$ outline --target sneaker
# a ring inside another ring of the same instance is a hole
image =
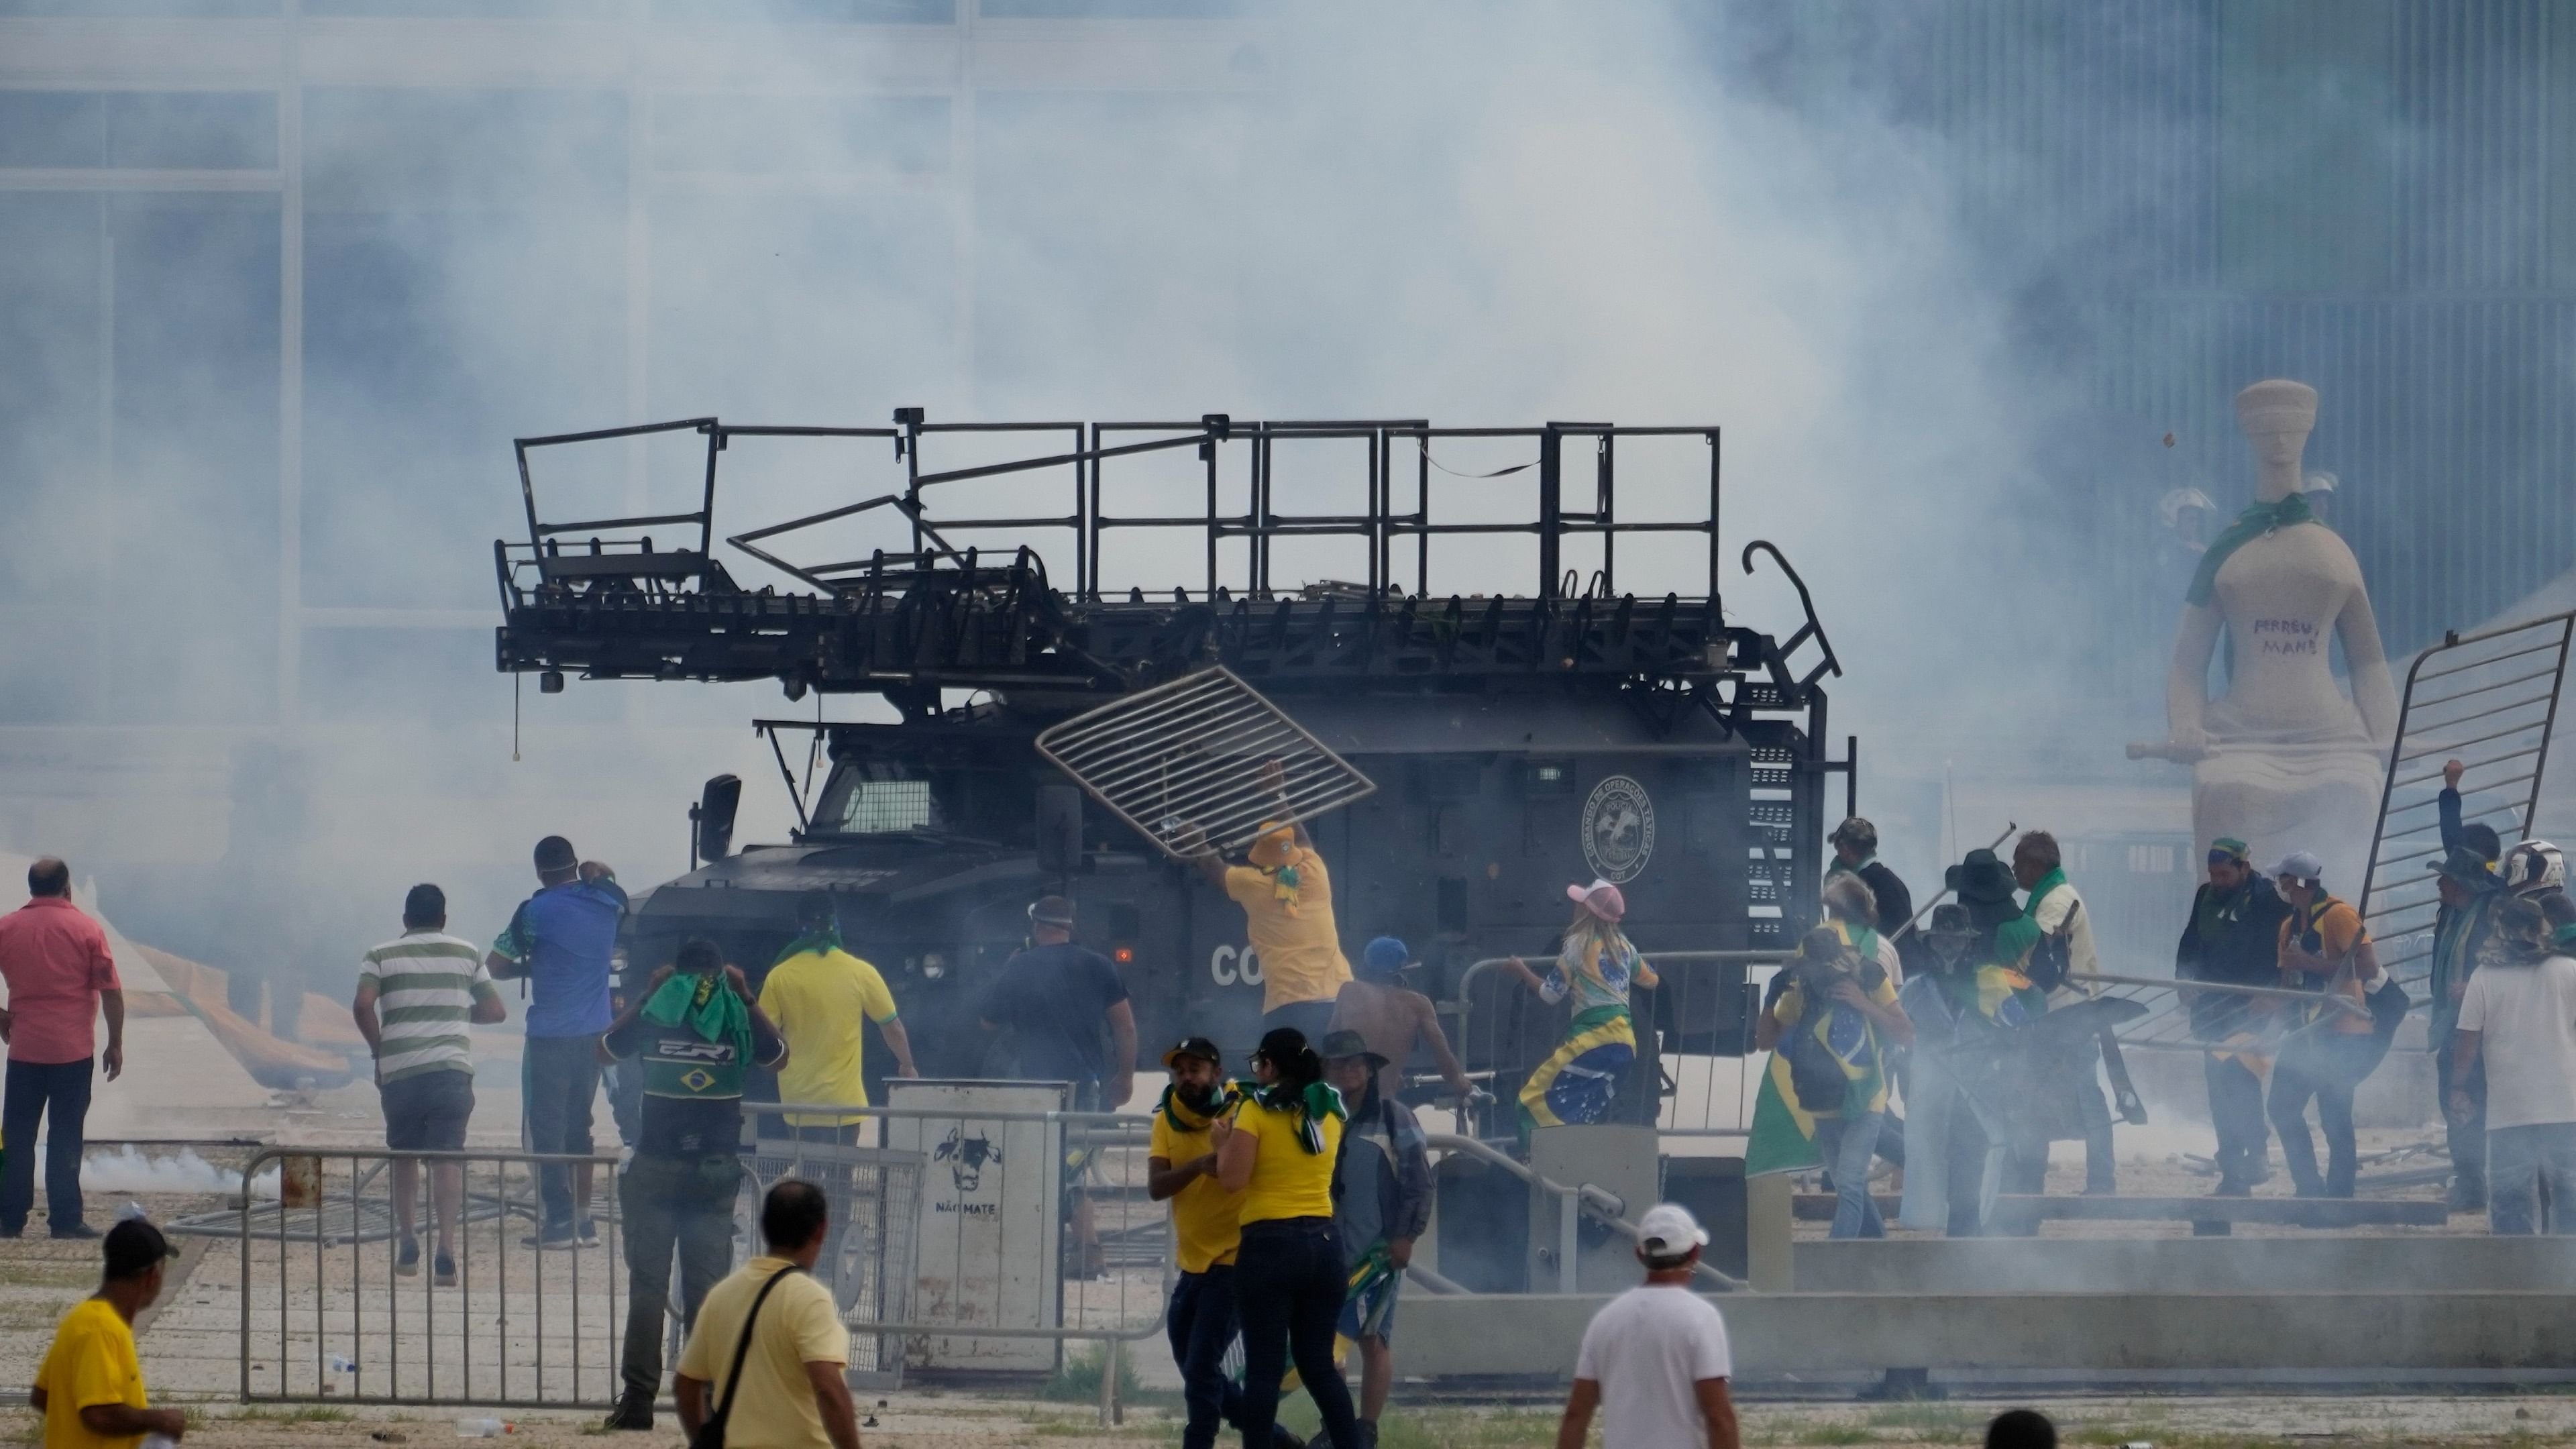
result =
[[[579,1240],[572,1230],[549,1230],[523,1237],[519,1241],[521,1246],[543,1250],[567,1250],[579,1247]]]
[[[649,1392],[629,1389],[622,1394],[616,1406],[603,1422],[603,1429],[610,1431],[651,1431],[654,1422],[653,1397]]]
[[[580,1246],[586,1248],[598,1246],[600,1239],[595,1219],[585,1217],[579,1221],[577,1233]]]
[[[49,1235],[55,1240],[96,1240],[102,1237],[102,1233],[97,1229],[85,1223],[76,1223],[68,1227],[54,1227]]]
[[[421,1252],[417,1238],[405,1237],[398,1244],[395,1262],[395,1272],[400,1276],[415,1276],[419,1273]]]
[[[449,1252],[440,1251],[435,1254],[433,1262],[433,1286],[443,1288],[457,1287],[459,1279],[456,1265]]]

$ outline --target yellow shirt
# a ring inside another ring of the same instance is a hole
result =
[[[93,1433],[80,1421],[81,1408],[118,1403],[139,1409],[149,1407],[131,1327],[105,1299],[89,1298],[72,1308],[62,1319],[32,1384],[49,1396],[44,1419],[44,1449],[129,1449],[141,1443],[142,1435],[110,1436]]]
[[[2285,988],[2335,991],[2357,1005],[2366,1004],[2366,996],[2345,959],[2370,938],[2356,910],[2339,900],[2327,896],[2306,907],[2296,908],[2281,922],[2276,939]],[[2322,950],[2314,954],[2340,965],[2333,976],[2322,978],[2291,969],[2287,963],[2290,944],[2312,929],[2318,933]],[[2334,1010],[2327,1029],[2337,1034],[2368,1034],[2376,1028],[2370,1015]],[[2322,1014],[2330,1009],[2320,1006],[2314,1010]]]
[[[1240,1200],[1239,1221],[1245,1223],[1276,1219],[1332,1216],[1331,1180],[1345,1123],[1338,1118],[1322,1118],[1323,1151],[1309,1154],[1300,1142],[1296,1124],[1299,1114],[1293,1109],[1274,1110],[1248,1100],[1238,1108],[1234,1119],[1237,1130],[1250,1132],[1259,1144],[1253,1175]]]
[[[1264,976],[1264,1012],[1299,1002],[1335,1000],[1341,985],[1354,978],[1339,945],[1329,875],[1319,855],[1307,850],[1300,864],[1299,898],[1294,915],[1289,914],[1287,903],[1278,899],[1272,877],[1257,869],[1238,865],[1225,870],[1225,891],[1245,911],[1247,936]]]
[[[796,1272],[778,1284],[760,1308],[753,1345],[744,1362],[742,1391],[733,1400],[726,1438],[729,1449],[828,1449],[829,1441],[804,1365],[810,1362],[847,1363],[850,1342],[828,1288],[808,1273]],[[706,1384],[706,1403],[710,1413],[725,1400],[726,1382],[746,1316],[763,1286],[789,1262],[765,1255],[754,1259],[709,1290],[677,1366],[677,1373]]]
[[[1227,1193],[1211,1173],[1194,1179],[1169,1200],[1179,1268],[1186,1273],[1204,1273],[1211,1267],[1234,1262],[1240,1235],[1238,1215],[1244,1195]],[[1148,1155],[1179,1167],[1211,1152],[1211,1133],[1204,1129],[1190,1133],[1173,1127],[1167,1115],[1156,1110]]]
[[[881,1025],[895,1020],[898,1011],[882,976],[870,963],[837,949],[825,953],[801,952],[774,965],[762,985],[759,1003],[787,1040],[790,1058],[778,1075],[781,1101],[866,1106],[868,1101],[863,1070],[864,1033],[856,1024],[861,1014]],[[790,1114],[786,1120],[793,1126],[835,1126],[859,1119],[817,1114]]]

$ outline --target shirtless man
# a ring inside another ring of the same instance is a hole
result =
[[[1386,1059],[1379,1071],[1378,1091],[1386,1100],[1399,1100],[1404,1068],[1418,1043],[1427,1043],[1449,1089],[1462,1099],[1472,1096],[1474,1090],[1447,1042],[1431,999],[1400,984],[1398,974],[1411,955],[1403,940],[1382,936],[1368,943],[1354,980],[1341,985],[1331,1021],[1331,1029],[1357,1031],[1371,1052]]]

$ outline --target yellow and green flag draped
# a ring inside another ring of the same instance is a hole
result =
[[[1746,1176],[1810,1169],[1821,1165],[1815,1142],[1817,1114],[1798,1104],[1787,1053],[1775,1050],[1766,1064],[1759,1085],[1746,1154]],[[1812,1017],[1801,992],[1801,1015],[1786,1030],[1811,1032],[1841,1066],[1848,1083],[1843,1101],[1863,1111],[1884,1110],[1888,1084],[1876,1036],[1859,1010],[1829,1002]]]

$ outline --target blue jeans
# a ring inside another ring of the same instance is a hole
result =
[[[1830,1237],[1836,1239],[1885,1237],[1884,1223],[1870,1191],[1869,1175],[1885,1113],[1867,1112],[1844,1117],[1820,1117],[1816,1119],[1816,1143],[1821,1161],[1833,1175],[1837,1199]]]
[[[523,1109],[527,1150],[541,1154],[589,1155],[593,1152],[592,1123],[600,1082],[596,1037],[531,1037],[525,1040],[523,1063]],[[574,1169],[550,1163],[539,1170],[544,1235],[555,1236],[575,1231]],[[578,1217],[587,1220],[591,1204],[578,1204]]]
[[[1329,1218],[1264,1219],[1243,1225],[1236,1269],[1236,1308],[1246,1349],[1242,1416],[1238,1423],[1246,1449],[1270,1449],[1282,1381],[1292,1358],[1334,1449],[1358,1449],[1359,1433],[1346,1381],[1332,1357],[1337,1319],[1348,1287],[1340,1242]]]
[[[0,1165],[0,1232],[21,1233],[34,1202],[36,1154],[33,1147],[41,1118],[51,1117],[44,1157],[49,1224],[57,1232],[82,1225],[80,1179],[86,1114],[92,1095],[93,1061],[85,1058],[65,1063],[6,1062],[4,1100],[0,1100],[0,1153],[5,1153],[5,1165]]]
[[[2551,1123],[2488,1129],[2484,1145],[2491,1235],[2531,1235],[2546,1231],[2554,1235],[2576,1234],[2576,1123]],[[2545,1230],[2537,1200],[2537,1188],[2546,1183],[2549,1215]]]
[[[1181,1372],[1187,1416],[1181,1442],[1184,1449],[1213,1449],[1220,1422],[1239,1425],[1243,1415],[1242,1390],[1223,1370],[1222,1361],[1236,1331],[1234,1266],[1220,1263],[1201,1273],[1180,1272],[1168,1306],[1167,1331],[1174,1358]]]

